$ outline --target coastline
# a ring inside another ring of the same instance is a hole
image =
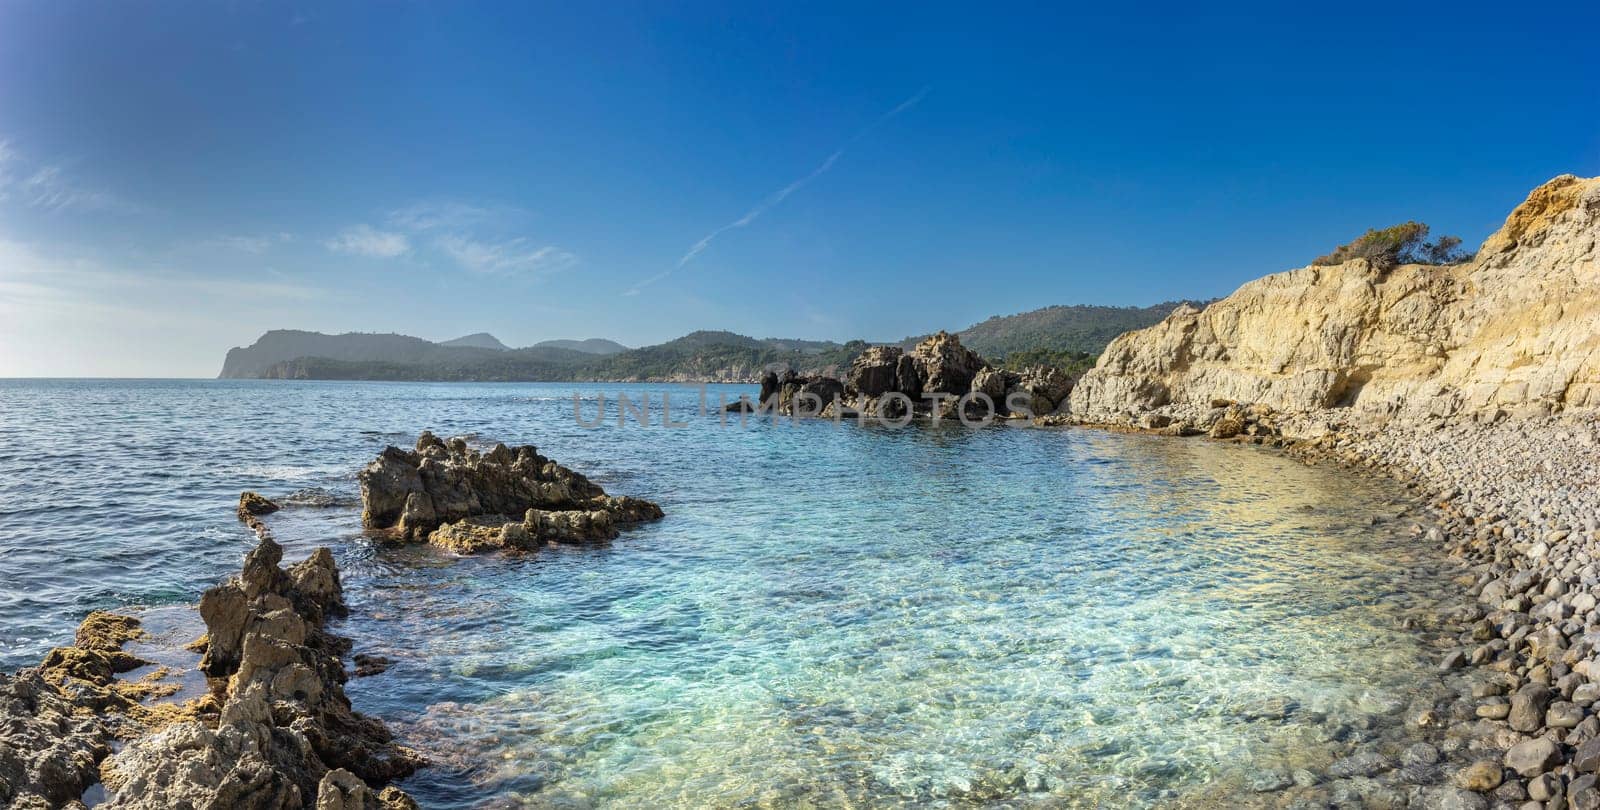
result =
[[[1205,437],[1274,448],[1305,463],[1336,465],[1356,474],[1384,475],[1426,502],[1426,521],[1412,527],[1418,541],[1459,563],[1461,606],[1437,616],[1437,626],[1419,628],[1438,651],[1437,669],[1454,697],[1432,707],[1410,707],[1405,722],[1419,743],[1403,750],[1360,747],[1321,774],[1266,774],[1258,787],[1265,806],[1309,807],[1357,801],[1365,805],[1452,808],[1526,807],[1600,808],[1600,654],[1600,610],[1596,609],[1600,580],[1600,456],[1600,422],[1587,415],[1521,418],[1434,420],[1374,419],[1356,426],[1341,423],[1311,439],[1280,435]],[[1074,427],[1177,437],[1176,431],[1132,423],[1081,423]]]
[[[1438,615],[1436,626],[1424,620],[1418,628],[1437,648],[1438,665],[1461,655],[1440,673],[1456,692],[1452,699],[1434,705],[1397,707],[1415,741],[1399,748],[1392,737],[1356,747],[1322,772],[1264,772],[1248,788],[1256,793],[1226,797],[1233,803],[1291,807],[1357,798],[1368,806],[1487,807],[1487,800],[1516,801],[1551,790],[1546,772],[1560,777],[1562,790],[1575,783],[1574,799],[1589,787],[1576,763],[1581,734],[1563,730],[1557,743],[1561,764],[1552,763],[1547,771],[1524,777],[1504,768],[1504,750],[1554,732],[1559,726],[1516,733],[1505,719],[1479,718],[1478,704],[1511,706],[1505,695],[1540,679],[1518,670],[1523,662],[1515,655],[1496,669],[1496,660],[1473,661],[1476,644],[1466,643],[1492,612],[1471,604],[1484,585],[1512,572],[1508,569],[1457,583],[1464,601],[1459,610]],[[1514,524],[1521,513],[1504,495],[1526,492],[1543,499],[1561,482],[1558,466],[1562,453],[1600,435],[1592,423],[1560,419],[1534,421],[1406,423],[1395,420],[1358,429],[1342,428],[1317,439],[1299,439],[1277,433],[1239,434],[1219,441],[1267,446],[1310,464],[1337,464],[1355,474],[1380,474],[1399,483],[1432,506],[1416,532],[1418,540],[1471,566],[1505,546],[1534,547],[1532,525],[1516,525],[1506,544],[1476,545],[1462,526],[1471,516],[1500,512]],[[1554,689],[1548,704],[1578,703],[1589,698],[1581,680],[1549,667],[1542,674]],[[1529,470],[1545,476],[1509,490],[1480,492],[1471,479],[1500,480],[1510,476],[1530,477]],[[1502,467],[1469,476],[1459,472],[1460,460],[1493,457]],[[1126,424],[1084,425],[1076,428],[1173,435],[1173,431]],[[1491,782],[1479,762],[1493,762],[1501,780],[1485,794],[1463,786]],[[247,507],[239,517],[263,535],[261,519]],[[1477,694],[1506,674],[1516,675],[1495,694]],[[1504,450],[1521,445],[1530,454],[1550,453],[1537,462]],[[1593,527],[1578,527],[1563,542],[1584,531],[1584,542],[1593,542]],[[1592,487],[1584,490],[1582,504],[1594,504]],[[1523,642],[1536,635],[1530,631],[1512,635]],[[1559,558],[1561,543],[1556,553],[1545,552],[1539,559]],[[1539,437],[1559,437],[1564,440],[1539,442]],[[1527,586],[1543,595],[1540,582]]]

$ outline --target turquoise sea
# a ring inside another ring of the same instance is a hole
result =
[[[1209,806],[1250,793],[1267,775],[1319,768],[1361,739],[1400,734],[1404,712],[1436,689],[1433,654],[1404,620],[1428,612],[1448,591],[1444,567],[1410,537],[1415,508],[1394,485],[1251,447],[1067,429],[736,422],[694,412],[697,387],[659,385],[0,380],[0,662],[9,670],[34,663],[91,609],[184,605],[236,568],[254,538],[231,514],[239,491],[252,488],[289,505],[267,520],[293,557],[325,544],[337,552],[354,615],[336,629],[396,665],[348,687],[358,709],[381,717],[437,763],[403,785],[428,807]],[[530,443],[617,493],[657,500],[668,516],[601,547],[565,547],[525,557],[455,558],[425,547],[379,548],[361,534],[355,473],[387,444],[410,445],[422,428],[483,442]],[[585,428],[573,419],[574,392],[592,420],[596,395],[652,396],[652,424]],[[664,392],[683,428],[659,425]],[[754,387],[712,386],[731,398]]]

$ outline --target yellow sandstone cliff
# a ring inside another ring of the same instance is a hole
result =
[[[1452,266],[1404,265],[1383,271],[1362,258],[1336,266],[1312,266],[1259,278],[1203,310],[1183,306],[1158,325],[1117,337],[1071,393],[1072,415],[1087,422],[1135,423],[1152,410],[1180,414],[1211,408],[1214,400],[1256,403],[1293,414],[1376,414],[1457,416],[1502,410],[1515,414],[1600,409],[1600,180],[1562,175],[1535,189],[1468,263]]]

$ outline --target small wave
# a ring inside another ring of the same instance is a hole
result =
[[[348,476],[348,471],[341,467],[326,466],[322,467],[309,467],[282,465],[255,465],[243,467],[240,471],[240,477],[254,480],[279,481],[319,481]]]

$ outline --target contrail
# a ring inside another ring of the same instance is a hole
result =
[[[674,267],[663,271],[636,284],[626,291],[624,295],[636,295],[640,290],[669,276],[675,271],[682,268],[710,246],[713,241],[728,231],[746,227],[772,208],[831,169],[848,148],[896,116],[919,103],[930,91],[931,87],[924,87],[914,95],[889,110],[853,136],[809,173],[770,195],[739,218],[716,229],[695,243],[678,261]]]

